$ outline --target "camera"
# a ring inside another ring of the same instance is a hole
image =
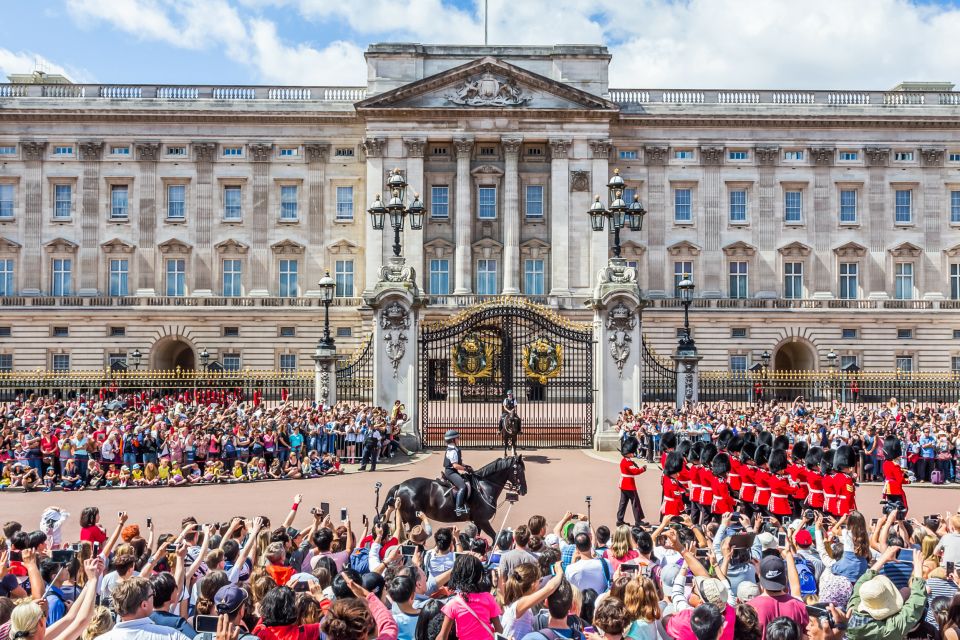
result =
[[[886,500],[881,500],[882,509],[881,513],[885,516],[892,512],[897,511],[896,520],[902,521],[906,519],[907,510],[899,503]]]

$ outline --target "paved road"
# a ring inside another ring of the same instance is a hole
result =
[[[192,515],[205,522],[223,521],[240,514],[264,514],[277,524],[287,514],[293,494],[303,493],[305,497],[303,513],[298,521],[301,526],[307,521],[309,507],[327,501],[336,515],[341,507],[348,507],[352,519],[357,522],[361,513],[373,514],[374,508],[373,484],[379,480],[384,486],[382,496],[391,485],[411,476],[435,477],[441,466],[440,453],[434,452],[412,464],[379,470],[375,473],[351,473],[335,478],[179,488],[136,488],[64,493],[10,493],[0,496],[2,507],[1,521],[16,519],[29,528],[36,528],[41,511],[50,504],[65,507],[72,515],[65,530],[68,539],[78,536],[78,518],[83,506],[98,505],[108,528],[114,522],[116,511],[127,510],[134,522],[143,523],[147,515],[153,518],[160,532],[174,530],[183,516]],[[584,497],[591,494],[593,521],[612,525],[618,500],[617,484],[619,472],[610,460],[594,457],[581,450],[547,450],[525,451],[529,491],[511,511],[506,523],[515,527],[537,512],[553,522],[567,510],[586,511]],[[908,493],[912,516],[917,517],[937,511],[960,511],[960,484],[946,488],[909,488]],[[659,472],[653,466],[641,478],[641,500],[649,520],[655,518],[659,505]],[[880,516],[880,486],[863,486],[857,492],[858,505],[868,518]],[[497,457],[497,452],[468,450],[464,455],[477,468]]]

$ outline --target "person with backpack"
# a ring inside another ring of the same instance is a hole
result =
[[[568,581],[583,592],[587,589],[592,589],[599,594],[605,592],[609,589],[612,579],[612,571],[609,561],[605,558],[596,555],[592,542],[591,536],[587,533],[578,533],[574,538],[575,552],[564,573]]]
[[[583,640],[583,635],[577,615],[578,611],[574,597],[574,587],[565,579],[561,579],[555,591],[546,597],[545,606],[547,617],[545,623],[536,631],[530,632],[516,640]]]

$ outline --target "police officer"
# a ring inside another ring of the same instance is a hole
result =
[[[512,390],[508,390],[505,398],[502,403],[502,408],[500,420],[500,428],[502,432],[507,416],[516,416],[517,414],[516,410],[517,404]]]
[[[457,488],[455,515],[460,516],[466,515],[469,511],[465,504],[467,489],[466,481],[462,474],[472,472],[472,468],[462,463],[462,454],[458,445],[459,431],[450,428],[445,434],[444,439],[447,445],[443,463],[443,475]]]

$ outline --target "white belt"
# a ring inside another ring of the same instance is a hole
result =
[[[636,478],[638,474],[621,474],[621,478]]]
[[[665,496],[664,499],[666,501],[678,501],[682,500],[678,497],[670,496]]]
[[[756,487],[756,485],[751,483],[743,482],[742,485],[742,487]]]
[[[808,490],[812,493],[822,494],[825,492],[821,489],[815,489],[811,488]]]
[[[774,499],[780,498],[781,499],[787,499],[788,497],[787,495],[783,494],[771,494],[771,498]]]

